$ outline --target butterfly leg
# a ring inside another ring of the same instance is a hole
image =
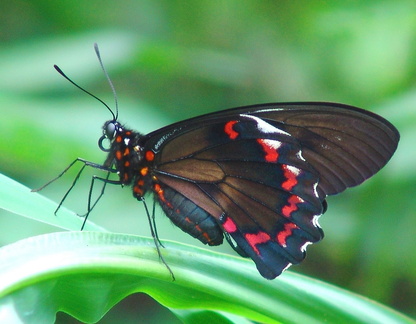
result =
[[[163,243],[159,240],[159,236],[158,236],[156,223],[155,218],[155,213],[156,201],[157,200],[153,199],[152,217],[152,222],[154,230],[155,236],[160,246],[164,248],[164,247]]]
[[[154,216],[155,208],[155,202],[153,205],[153,213],[151,217],[146,203],[143,196],[141,200],[141,201],[143,202],[148,220],[151,232],[152,237],[154,241],[155,245],[159,258],[168,270],[169,271],[172,278],[172,282],[176,280],[173,272],[163,257],[161,252],[160,247],[164,247],[163,246],[158,237],[155,222],[155,214]]]
[[[116,170],[99,164],[88,161],[81,158],[77,158],[72,162],[57,176],[49,181],[41,187],[36,189],[32,189],[32,192],[37,192],[42,190],[46,187],[60,178],[70,169],[78,162],[84,163],[80,170],[79,170],[70,187],[64,195],[54,213],[56,215],[59,210],[69,194],[75,186],[82,173],[87,166],[96,169],[107,171],[108,173],[106,178],[99,178],[94,175],[90,189],[88,201],[88,209],[86,215],[88,215],[95,206],[104,193],[105,185],[103,187],[99,196],[95,202],[91,205],[91,198],[93,185],[94,181],[94,178],[102,180],[106,183],[119,184],[121,183],[118,181],[108,180],[110,173],[116,173]],[[85,224],[85,219],[81,229],[81,231]]]
[[[111,173],[112,172],[108,172],[106,178],[102,178],[94,175],[92,176],[91,183],[88,196],[87,211],[86,213],[82,215],[77,215],[79,216],[85,218],[81,227],[81,232],[84,228],[89,215],[104,194],[105,190],[107,184],[122,185],[121,181],[117,180],[110,180],[109,177]],[[90,203],[92,202],[92,195],[94,187],[94,184],[96,180],[100,180],[100,181],[104,182],[101,191],[99,195],[95,200],[94,203]]]

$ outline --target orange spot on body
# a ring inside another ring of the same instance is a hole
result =
[[[200,227],[199,225],[195,225],[195,227],[198,231],[202,233],[202,236],[206,239],[209,244],[212,240],[208,234],[209,233],[204,232]]]
[[[134,186],[133,191],[136,195],[141,196],[143,195],[143,191],[141,187],[137,186]]]
[[[296,211],[298,208],[297,204],[303,202],[303,199],[296,195],[291,195],[288,200],[288,205],[285,205],[282,209],[282,215],[288,218],[290,217],[292,212]]]
[[[116,151],[115,154],[117,160],[121,160],[122,159],[122,155],[120,151]]]
[[[124,164],[125,167],[130,167],[130,163],[127,159]]]
[[[155,154],[151,151],[146,151],[145,155],[145,159],[148,161],[153,161],[155,156]]]
[[[193,223],[192,222],[189,217],[185,217],[185,221],[189,223]]]
[[[140,173],[142,176],[146,176],[148,173],[148,167],[143,167],[145,168],[140,169]]]
[[[121,136],[117,136],[115,140],[118,144],[119,143],[122,141],[122,137]]]
[[[124,152],[124,156],[128,156],[130,153],[130,149],[127,147]]]
[[[209,235],[205,232],[202,233],[202,234],[204,237],[208,242],[208,244],[212,245],[211,244],[212,240]]]
[[[164,195],[164,191],[159,184],[155,184],[154,186],[154,190],[158,196],[161,202],[165,204],[168,207],[172,209],[173,208],[172,204],[168,201],[167,201],[165,196]]]
[[[283,247],[287,247],[287,238],[291,235],[293,234],[293,230],[299,228],[296,224],[292,223],[287,223],[284,225],[284,229],[277,234],[276,239],[279,244]]]
[[[144,181],[145,180],[141,179],[139,180],[138,180],[136,185],[135,185],[133,189],[134,193],[140,196],[143,196],[144,192],[143,188],[144,186]]]
[[[127,182],[129,180],[129,176],[128,173],[124,173],[123,180],[124,178],[124,182]]]
[[[229,136],[229,138],[233,140],[237,138],[239,134],[239,133],[234,130],[233,127],[237,122],[238,121],[233,120],[226,123],[224,129],[225,133]]]
[[[262,244],[267,243],[271,239],[269,235],[267,233],[263,232],[260,231],[260,232],[253,234],[249,233],[244,235],[245,238],[257,255],[260,255],[260,252],[258,248],[257,247],[258,244]]]

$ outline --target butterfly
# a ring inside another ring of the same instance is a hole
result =
[[[390,160],[398,145],[399,133],[393,125],[382,117],[362,109],[342,104],[322,102],[298,102],[265,104],[242,107],[212,113],[178,122],[145,135],[126,127],[118,121],[118,112],[108,121],[103,125],[103,133],[98,146],[109,154],[102,165],[78,159],[86,165],[117,174],[118,180],[101,179],[103,182],[131,186],[134,198],[142,201],[147,193],[152,193],[166,215],[176,226],[203,243],[213,246],[223,244],[224,237],[240,255],[251,258],[262,276],[268,279],[274,279],[290,266],[301,262],[305,257],[307,246],[323,239],[323,233],[317,221],[326,210],[326,197],[340,193],[347,188],[356,186],[375,174]],[[89,204],[89,212],[98,200],[93,204]]]

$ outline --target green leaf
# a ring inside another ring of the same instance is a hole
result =
[[[84,322],[96,322],[113,306],[128,295],[137,292],[144,292],[171,310],[187,324],[211,320],[224,323],[242,323],[241,317],[259,322],[274,323],[286,322],[319,323],[323,320],[340,323],[357,323],[380,322],[411,323],[409,319],[388,308],[337,288],[293,273],[287,272],[274,281],[268,281],[260,276],[251,261],[173,242],[164,242],[163,256],[175,274],[176,280],[172,280],[170,273],[158,257],[153,239],[121,234],[86,232],[63,232],[31,237],[0,248],[0,314],[5,322],[26,323],[53,323],[57,311],[63,311]],[[79,225],[79,218],[66,210],[63,217],[73,219],[73,223],[66,223],[58,217],[48,219],[57,205],[37,194],[5,177],[0,177],[0,207],[15,213],[64,227]],[[17,204],[23,198],[24,204]]]
[[[14,213],[23,216],[56,226],[63,229],[75,230],[79,230],[83,224],[83,219],[67,209],[61,206],[56,216],[54,214],[57,207],[56,203],[37,193],[33,192],[28,188],[17,182],[1,174],[0,175],[0,208]],[[87,220],[85,230],[106,231],[101,227],[96,225]]]
[[[175,274],[176,280],[172,281],[171,275],[158,258],[153,240],[127,235],[93,232],[61,232],[34,237],[0,248],[0,313],[7,315],[7,320],[17,316],[25,323],[41,322],[52,323],[57,311],[64,311],[84,322],[96,322],[114,305],[123,298],[135,292],[147,293],[160,303],[173,309],[197,309],[221,311],[239,315],[252,320],[269,323],[289,322],[318,323],[323,319],[329,322],[346,323],[390,322],[401,323],[411,323],[409,319],[385,307],[321,282],[288,272],[273,281],[267,281],[259,275],[250,261],[172,242],[164,242],[163,256]],[[177,312],[187,322],[192,323],[195,318],[212,317],[210,313],[191,315],[185,312]]]

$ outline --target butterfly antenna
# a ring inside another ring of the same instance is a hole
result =
[[[115,120],[116,120],[116,117],[110,107],[102,100],[88,91],[77,84],[73,81],[56,65],[54,65],[55,70],[71,83],[79,89],[97,100],[103,104],[110,112]]]
[[[116,113],[115,116],[113,115],[115,117],[114,120],[117,120],[118,116],[118,101],[116,91],[114,86],[103,64],[97,43],[94,43],[94,48],[98,59],[100,64],[103,71],[112,90],[115,102]]]

